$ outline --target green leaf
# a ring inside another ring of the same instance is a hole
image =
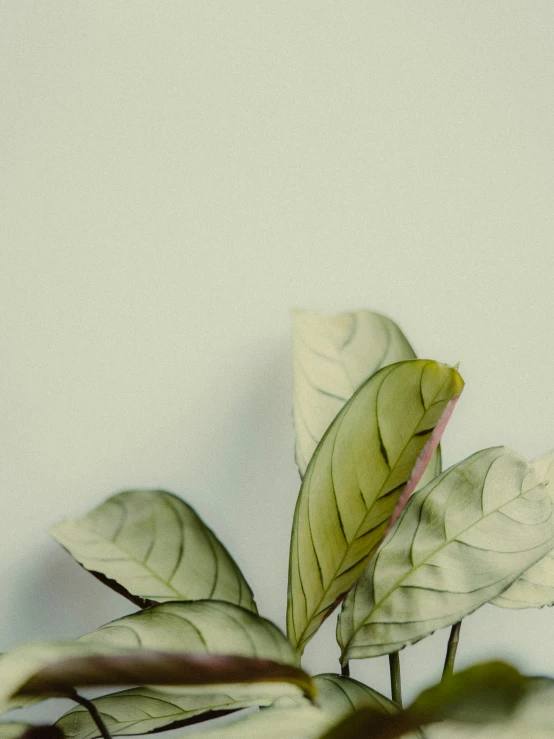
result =
[[[518,671],[504,663],[492,662],[474,666],[423,692],[408,709],[395,715],[388,715],[367,709],[360,710],[336,725],[321,738],[326,739],[396,739],[427,725],[446,720],[476,724],[486,724],[502,721],[512,716],[517,706],[525,697],[529,680],[520,675]]]
[[[415,354],[403,333],[393,321],[377,313],[365,310],[331,316],[297,309],[293,314],[293,348],[294,392],[293,411],[296,438],[295,455],[300,472],[303,477],[315,449],[328,427],[346,402],[364,381],[382,367],[401,361],[415,358]]]
[[[250,706],[270,705],[274,700],[274,696],[255,695],[250,699],[246,698],[238,699],[231,694],[202,692],[195,694],[163,691],[145,688],[136,688],[103,696],[93,701],[111,735],[135,735],[146,734],[163,729],[171,729],[213,719],[222,715]],[[59,719],[57,723],[68,739],[91,739],[100,735],[88,711],[82,706],[77,706]]]
[[[239,568],[221,543],[191,507],[178,497],[168,492],[156,490],[121,491],[81,518],[63,521],[50,530],[51,535],[72,554],[81,565],[104,582],[139,606],[171,600],[197,600],[209,598],[231,602],[256,612],[252,593]]]
[[[495,605],[507,608],[538,608],[554,605],[554,552],[549,552],[546,556],[526,571],[506,590],[491,602]],[[554,450],[534,461],[533,465],[540,480],[547,485],[547,490],[554,501]]]
[[[544,485],[538,480],[531,465],[512,451],[499,447],[479,452],[443,473],[434,481],[413,495],[381,549],[347,597],[338,624],[337,637],[342,649],[342,660],[376,656],[395,651],[461,619],[495,597],[554,546],[553,505]]]
[[[226,657],[252,658],[277,664],[288,674],[287,668],[299,667],[299,655],[278,628],[269,621],[241,607],[228,603],[208,600],[200,601],[163,603],[113,621],[73,642],[54,644],[31,645],[8,653],[0,658],[0,712],[4,701],[15,691],[9,687],[15,679],[16,691],[42,668],[75,657],[83,657],[88,671],[88,658],[108,658],[108,663],[98,665],[100,684],[119,686],[152,685],[168,684],[167,679],[174,685],[188,685],[187,681],[175,683],[175,669],[185,669],[188,655],[197,660],[203,655],[214,657],[206,663],[210,668]],[[285,685],[279,684],[268,690],[257,685],[255,691],[241,689],[232,693],[238,701],[255,697],[278,696],[291,691]],[[159,668],[156,654],[163,653],[165,657],[173,651],[186,663],[172,661],[169,676],[163,683],[163,660]],[[122,676],[110,682],[105,679],[116,666],[113,660],[120,657]],[[125,659],[131,659],[134,672],[127,675]],[[158,679],[152,678],[154,666],[161,671]],[[150,665],[148,658],[152,652],[154,664]],[[293,669],[290,675],[299,675],[298,670]],[[64,668],[69,676],[69,666]]]
[[[78,642],[129,648],[139,647],[147,649],[183,651],[216,655],[220,654],[227,655],[231,654],[273,660],[287,664],[299,665],[300,656],[284,635],[272,622],[236,605],[219,601],[206,600],[202,601],[170,602],[157,605],[111,622],[90,633],[79,638]]]
[[[250,706],[270,705],[275,698],[271,696],[263,697],[254,695],[251,699],[238,700],[228,694],[212,694],[168,693],[153,689],[137,688],[100,697],[93,701],[111,735],[138,735],[166,729],[186,726],[202,721],[207,721],[226,713]],[[334,720],[362,707],[369,707],[389,713],[399,710],[393,702],[367,686],[351,678],[330,674],[317,675],[313,680],[317,696],[317,705]],[[86,708],[77,706],[62,717],[57,723],[68,739],[91,739],[100,735]]]
[[[375,374],[361,387],[342,409],[325,434],[310,462],[300,490],[295,512],[290,550],[287,626],[289,638],[300,650],[355,582],[383,537],[391,520],[416,486],[436,445],[455,402],[463,388],[463,381],[456,370],[431,360],[411,360],[386,367]]]
[[[335,315],[326,315],[297,309],[293,314],[293,366],[294,376],[293,399],[293,414],[296,438],[295,457],[302,478],[319,441],[329,426],[341,409],[363,382],[380,369],[396,362],[414,359],[416,355],[400,328],[390,319],[377,313],[365,310]],[[437,448],[422,478],[420,485],[429,481],[441,471],[441,448]]]
[[[370,708],[375,711],[391,714],[398,713],[398,706],[392,701],[363,683],[352,678],[335,674],[322,674],[317,676],[313,680],[317,693],[317,705],[323,710],[334,720],[347,715],[360,708]]]
[[[1,657],[0,664],[0,712],[50,697],[71,696],[73,688],[97,686],[128,686],[143,684],[169,686],[177,686],[178,692],[191,685],[197,691],[200,686],[220,686],[210,692],[227,692],[227,688],[239,684],[247,685],[245,692],[254,692],[253,684],[260,682],[260,692],[277,696],[289,693],[297,695],[299,690],[308,695],[314,695],[313,681],[303,671],[293,665],[228,654],[215,655],[144,649],[127,649],[108,644],[78,642],[24,644]]]
[[[332,725],[332,720],[324,711],[309,705],[305,704],[291,707],[273,707],[226,725],[196,733],[187,734],[187,739],[312,739],[317,739]]]

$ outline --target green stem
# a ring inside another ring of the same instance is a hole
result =
[[[350,673],[349,662],[347,661],[341,668],[341,675],[344,676],[349,677]]]
[[[394,652],[389,655],[389,660],[391,683],[391,688],[392,700],[402,708],[401,672],[399,652]]]
[[[86,708],[97,727],[101,735],[105,739],[112,739],[112,738],[107,728],[96,707],[92,701],[80,695],[74,690],[73,690],[67,695],[73,700]]]
[[[452,676],[454,670],[454,666],[457,648],[458,647],[460,631],[462,622],[460,621],[453,625],[451,631],[448,643],[446,657],[442,677],[442,681]]]

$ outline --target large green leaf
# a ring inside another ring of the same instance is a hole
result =
[[[275,697],[255,695],[249,699],[238,700],[231,694],[179,693],[143,688],[137,688],[100,697],[93,701],[111,735],[138,735],[210,720],[223,714],[252,706],[270,705]],[[367,686],[351,678],[333,674],[317,675],[313,680],[317,697],[317,705],[335,720],[359,708],[368,707],[390,713],[398,711],[396,704]],[[63,716],[57,723],[68,739],[92,739],[100,734],[87,709],[79,705]]]
[[[546,556],[526,571],[505,591],[491,602],[495,605],[508,608],[537,608],[554,605],[554,552],[549,552]],[[554,450],[534,461],[533,465],[538,476],[547,486],[547,491],[554,500]]]
[[[201,686],[212,686],[212,692],[219,692],[215,686],[224,691],[236,684],[242,684],[242,690],[253,691],[253,683],[261,683],[260,690],[265,693],[273,691],[277,697],[290,692],[297,696],[299,690],[312,696],[314,691],[311,679],[296,666],[230,654],[216,655],[145,649],[124,649],[109,643],[59,642],[25,644],[3,655],[0,661],[0,712],[50,697],[71,696],[73,688],[97,686],[127,686],[144,684],[168,686],[168,692],[172,685],[182,691],[185,686],[193,686],[196,691]]]
[[[172,600],[196,600],[209,598],[231,602],[256,611],[252,593],[237,565],[221,543],[191,507],[178,497],[168,492],[156,490],[121,491],[81,518],[63,521],[49,530],[53,537],[72,554],[82,566],[141,607],[157,602]]]
[[[413,359],[416,355],[399,327],[391,320],[377,313],[365,310],[335,315],[328,315],[302,310],[293,312],[293,356],[294,388],[293,413],[296,438],[295,455],[300,472],[303,477],[315,449],[328,427],[346,402],[367,378],[383,367],[400,361]]]
[[[463,388],[463,381],[455,369],[429,360],[411,360],[386,367],[367,380],[342,409],[325,434],[310,462],[300,490],[295,512],[290,550],[287,628],[289,637],[300,651],[355,582],[383,537],[392,518],[418,483],[455,403]]]
[[[554,547],[553,505],[544,485],[538,481],[531,465],[518,455],[500,446],[479,452],[443,473],[433,482],[413,495],[378,554],[347,597],[338,623],[337,636],[342,649],[342,660],[375,656],[395,651],[461,619],[502,592],[524,571]]]
[[[235,655],[268,659],[287,664],[299,665],[300,656],[283,634],[272,622],[236,605],[220,601],[204,601],[170,602],[157,605],[115,620],[80,638],[77,642],[128,648],[139,647],[146,649],[170,650],[212,654]]]
[[[475,724],[490,724],[511,718],[527,694],[530,680],[520,675],[514,668],[502,663],[493,662],[474,666],[425,691],[405,710],[393,715],[389,715],[367,709],[362,709],[339,722],[321,738],[324,739],[397,739],[430,724],[446,720],[470,723],[475,730]]]
[[[97,662],[101,684],[124,686],[169,684],[161,681],[163,676],[163,660],[161,664],[161,677],[155,681],[151,676],[154,666],[158,669],[155,655],[153,667],[148,660],[150,652],[163,653],[165,657],[172,653],[212,657],[207,666],[218,666],[218,660],[234,656],[278,663],[280,667],[298,668],[299,655],[279,629],[269,621],[241,607],[225,602],[207,600],[201,601],[163,603],[116,620],[82,637],[75,642],[39,646],[35,649],[33,645],[10,652],[0,658],[0,711],[5,700],[15,692],[9,687],[15,679],[17,690],[43,668],[76,657],[108,657],[108,664]],[[256,686],[255,691],[242,688],[232,692],[236,700],[247,700],[254,697],[278,696],[291,691],[280,683],[274,686]],[[121,656],[122,677],[110,682],[106,680],[107,670],[115,670],[114,658]],[[132,665],[134,679],[125,679],[126,657],[135,659]],[[189,685],[174,681],[175,670],[186,668],[186,660],[184,665],[177,661],[169,677],[174,685]],[[91,662],[85,662],[85,669],[89,671]],[[147,670],[140,678],[140,669]],[[66,664],[64,670],[69,674],[69,668]],[[91,679],[88,671],[85,679]]]
[[[275,700],[274,696],[254,695],[250,700],[246,697],[239,699],[231,694],[198,692],[198,694],[171,692],[145,688],[136,688],[103,696],[93,701],[111,735],[138,735],[166,729],[186,726],[203,721],[207,721],[220,716],[246,707],[269,705]],[[57,724],[61,728],[68,739],[91,739],[100,735],[97,727],[86,708],[79,705],[61,717]]]

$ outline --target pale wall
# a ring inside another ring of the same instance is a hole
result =
[[[24,639],[73,637],[133,608],[85,574],[44,532],[63,516],[81,514],[115,490],[159,485],[182,494],[210,522],[235,555],[255,589],[262,612],[284,624],[289,529],[299,483],[292,456],[290,341],[290,309],[296,306],[331,311],[369,306],[397,318],[421,355],[460,365],[468,386],[444,440],[447,465],[482,447],[504,443],[533,458],[554,445],[553,60],[554,3],[550,1],[286,2],[3,0],[0,4],[0,78],[2,129],[1,294],[2,306],[0,524],[1,652]],[[509,612],[487,607],[465,622],[459,664],[490,655],[504,655],[526,669],[554,674],[554,612]],[[407,695],[438,675],[447,634],[443,632],[402,653]],[[306,652],[313,669],[337,669],[331,621]],[[383,691],[387,688],[386,659],[352,667]]]

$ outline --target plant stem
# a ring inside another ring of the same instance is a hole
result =
[[[86,708],[97,727],[101,735],[105,739],[112,739],[112,738],[107,728],[96,707],[92,701],[80,695],[74,690],[67,695],[73,700]]]
[[[454,669],[454,664],[458,645],[461,626],[461,621],[453,625],[451,631],[448,643],[446,657],[442,677],[442,681],[452,676]]]
[[[391,690],[392,700],[402,708],[401,672],[400,669],[400,661],[399,652],[394,652],[389,655],[389,660],[391,683]]]
[[[350,673],[349,662],[346,662],[341,668],[341,675],[344,676],[349,677],[350,675]]]

